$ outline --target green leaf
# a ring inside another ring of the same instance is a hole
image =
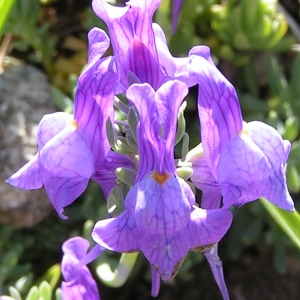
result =
[[[12,9],[15,2],[15,0],[0,0],[0,41],[4,32],[4,26],[7,19]]]
[[[45,281],[44,281],[39,285],[40,297],[44,300],[51,300],[52,292],[51,286]]]
[[[57,285],[61,275],[60,265],[59,264],[55,264],[47,270],[45,274],[36,282],[36,285],[41,285],[44,281],[48,283],[53,290]]]
[[[28,293],[28,294],[25,300],[38,300],[39,296],[39,291],[37,287],[35,286],[33,286]]]
[[[292,241],[300,250],[300,216],[298,212],[296,211],[292,213],[281,209],[277,207],[264,198],[260,198],[260,200],[262,204],[275,221]]]
[[[295,58],[292,67],[290,83],[290,86],[292,94],[295,97],[299,97],[300,95],[300,83],[299,85],[300,79],[300,71],[299,73],[300,67],[300,53],[298,53]]]
[[[257,23],[260,17],[258,9],[259,1],[260,0],[254,0],[250,1],[241,1],[241,25],[243,29],[243,30],[247,35],[251,35],[255,30],[257,27]]]
[[[290,115],[285,122],[284,127],[284,132],[282,133],[282,137],[285,139],[287,139],[292,142],[293,141],[297,138],[299,131],[299,123],[298,118],[294,117],[296,116]]]
[[[293,163],[289,162],[288,163],[286,169],[287,182],[289,191],[295,193],[299,192],[300,188],[300,177],[298,173],[297,169]]]
[[[51,88],[51,94],[54,102],[56,106],[66,112],[71,113],[72,113],[73,109],[73,104],[72,100],[59,89],[57,87],[53,86]]]
[[[21,297],[20,293],[19,292],[16,288],[12,287],[9,287],[9,293],[12,298],[16,300],[22,300]]]
[[[34,275],[32,274],[34,273],[31,273],[27,274],[18,279],[15,285],[15,286],[21,294],[27,293],[29,289],[32,285]]]

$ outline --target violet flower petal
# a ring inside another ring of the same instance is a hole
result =
[[[63,246],[64,256],[63,255],[61,270],[65,281],[62,282],[62,295],[63,299],[74,300],[83,300],[87,299],[96,300],[100,300],[100,298],[97,286],[88,268],[84,265],[79,265],[80,261],[84,258],[89,246],[89,242],[80,237],[75,237],[65,242]]]
[[[149,83],[154,90],[156,90],[166,81],[166,77],[163,73],[157,59],[141,41],[136,38],[132,42],[132,43],[125,55],[122,64],[121,74],[122,72],[121,80],[126,89],[130,86],[130,82],[127,75],[133,73],[138,80],[138,83]]]
[[[105,53],[108,49],[110,44],[110,40],[106,33],[101,29],[95,27],[90,30],[88,34],[88,42],[89,46],[88,59],[88,64],[87,68],[88,68],[96,63]]]
[[[149,179],[145,179],[134,186],[127,195],[125,202],[126,211],[116,218],[100,221],[96,223],[92,236],[94,240],[102,246],[108,249],[121,252],[128,252],[140,250],[144,253],[151,265],[161,276],[162,280],[169,280],[176,275],[180,268],[182,262],[190,249],[199,249],[218,242],[227,231],[230,226],[232,220],[232,216],[230,212],[226,210],[212,210],[206,211],[195,207],[191,213],[191,205],[187,205],[192,201],[188,198],[194,197],[192,192],[189,188],[190,195],[185,195],[176,187],[175,180],[167,179],[165,183],[160,186],[149,183]],[[164,194],[174,190],[174,194]],[[188,185],[182,180],[182,184]],[[156,201],[161,198],[163,201]],[[183,206],[187,209],[182,210]]]
[[[116,218],[112,218],[104,220],[98,221],[95,225],[92,235],[93,240],[101,246],[107,249],[120,252],[132,252],[139,251],[139,243],[137,230],[136,230],[134,218],[125,211]]]
[[[6,182],[12,185],[12,186],[24,189],[38,189],[42,187],[43,185],[43,181],[39,169],[40,171],[38,160],[38,154],[36,154],[32,159],[16,172],[8,178],[5,182]]]
[[[232,214],[229,210],[223,209],[216,209],[208,210],[195,207],[191,214],[191,222],[189,223],[190,241],[191,248],[196,248],[200,246],[205,246],[219,242],[221,238],[225,235],[231,224],[232,220]]]
[[[215,169],[219,159],[220,155],[230,141],[235,138],[242,128],[242,116],[235,89],[221,73],[208,59],[209,57],[207,53],[203,51],[203,57],[196,55],[191,55],[190,71],[192,76],[195,76],[199,84],[198,109],[199,117],[201,125],[201,136],[205,157],[206,155],[208,165],[216,179],[216,173]]]
[[[8,183],[16,187],[26,189],[37,189],[43,187],[43,178],[42,173],[40,167],[40,157],[39,150],[41,150],[48,141],[55,137],[55,135],[62,131],[66,126],[70,126],[70,128],[74,128],[75,123],[74,122],[72,115],[62,112],[56,112],[58,113],[47,114],[43,117],[39,124],[37,129],[38,131],[37,135],[38,143],[38,152],[32,159],[9,178],[5,181]]]
[[[245,125],[245,129],[233,140],[223,152],[221,156],[217,167],[217,171],[223,197],[224,207],[228,207],[233,204],[240,205],[255,200],[260,197],[265,197],[274,204],[283,209],[293,211],[294,205],[287,188],[284,172],[284,165],[286,161],[286,152],[288,147],[276,130],[265,124],[260,122],[250,123]]]
[[[170,81],[162,85],[156,93],[150,85],[146,84],[133,84],[128,90],[126,96],[136,107],[139,114],[139,123],[137,129],[139,152],[140,159],[138,175],[136,181],[140,181],[145,175],[153,170],[164,173],[166,171],[174,173],[175,169],[173,154],[174,136],[175,138],[178,111],[181,103],[187,92],[187,88],[185,84],[175,80],[176,81]]]
[[[37,135],[38,146],[38,150],[41,150],[47,142],[69,125],[75,125],[74,119],[73,115],[70,114],[65,112],[55,112],[57,113],[48,114],[44,115],[39,124],[37,130],[38,134]]]
[[[216,244],[209,250],[204,252],[206,258],[210,266],[212,272],[222,295],[223,299],[224,300],[228,300],[230,299],[224,277],[222,263],[218,255],[218,244]]]
[[[191,159],[190,162],[192,163],[193,173],[190,178],[195,187],[202,191],[201,203],[201,207],[207,209],[215,209],[220,207],[221,201],[221,197],[222,197],[219,184],[216,180],[212,174],[210,169],[207,164],[205,156],[198,156]]]
[[[184,185],[188,185],[182,179],[171,176],[170,178],[166,179],[164,183],[158,183],[154,178],[146,178],[137,184],[131,189],[126,198],[125,207],[130,211],[134,204],[136,226],[143,232],[155,235],[165,235],[172,234],[183,229],[189,221],[191,209],[191,205],[195,198],[190,189],[188,190],[190,194],[185,194],[186,190]],[[162,201],[158,201],[158,199],[162,199]]]
[[[118,153],[111,151],[110,150],[108,154],[106,157],[104,162],[100,168],[94,172],[92,179],[93,180],[99,183],[100,186],[104,194],[105,198],[107,198],[110,192],[116,185],[117,177],[115,171],[118,168],[127,168],[132,169],[136,168],[132,160],[128,156]]]
[[[172,11],[171,31],[171,33],[174,35],[176,31],[178,23],[179,16],[180,12],[183,2],[183,0],[173,0]]]
[[[40,175],[43,179],[44,185],[51,201],[58,213],[62,218],[66,218],[62,214],[63,208],[71,203],[86,189],[89,179],[92,175],[94,170],[94,159],[90,149],[85,141],[77,131],[75,127],[70,126],[67,127],[45,144],[45,146],[41,149],[39,157],[40,171]]]
[[[135,38],[139,39],[150,51],[154,57],[157,57],[157,51],[155,46],[153,30],[152,29],[152,18],[161,1],[162,0],[132,0],[127,2],[125,7],[118,7],[110,5],[104,0],[93,0],[92,5],[94,11],[106,24],[108,28],[114,53],[114,55],[120,54],[125,55]]]
[[[166,38],[164,33],[161,27],[157,24],[153,22],[153,29],[155,36],[155,43],[158,50],[158,58],[160,66],[163,71],[166,75],[167,78],[176,79],[185,83],[189,87],[196,85],[198,83],[196,79],[192,76],[190,76],[189,65],[190,61],[190,57],[173,57],[170,52],[168,47]],[[193,48],[190,53],[190,55],[195,55],[193,54],[200,55],[197,53],[193,53]]]
[[[111,57],[100,59],[97,60],[97,56],[94,52],[100,48],[95,45],[91,46],[92,62],[84,72],[80,76],[78,80],[75,101],[74,118],[78,125],[78,130],[82,135],[91,149],[94,155],[95,165],[95,169],[101,167],[110,148],[110,146],[106,134],[106,122],[109,117],[112,121],[114,116],[113,105],[114,97],[118,79],[118,75],[114,69],[115,59]],[[104,32],[95,28],[89,33],[90,44],[99,37],[106,44],[108,39]],[[100,51],[99,56],[103,55]],[[103,52],[107,45],[101,51]]]
[[[69,254],[75,257],[76,259],[81,260],[83,259],[88,251],[90,245],[89,241],[84,239],[80,237],[75,237],[69,239],[63,243],[62,248],[64,254]]]
[[[151,266],[152,283],[151,294],[152,297],[157,297],[159,292],[160,286],[160,276],[158,272],[154,269],[155,268]]]

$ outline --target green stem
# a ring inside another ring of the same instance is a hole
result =
[[[119,263],[117,267],[114,271],[112,271],[110,266],[106,263],[101,264],[97,267],[96,272],[101,281],[110,287],[114,287],[116,288],[122,286],[127,280],[134,266],[138,256],[138,252],[133,252],[135,253],[123,253],[121,256]]]

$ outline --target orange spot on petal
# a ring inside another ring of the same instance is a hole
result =
[[[77,130],[78,126],[78,123],[73,119],[74,120],[70,121],[70,125],[75,127]]]
[[[249,131],[245,128],[241,129],[238,133],[238,134],[242,134],[243,133],[249,135]]]
[[[161,185],[168,179],[170,175],[168,174],[170,173],[164,173],[156,172],[156,171],[152,173],[152,178],[156,180],[156,182],[157,182]]]

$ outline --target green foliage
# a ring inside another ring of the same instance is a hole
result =
[[[39,284],[39,286],[32,286],[28,292],[26,297],[22,298],[21,294],[20,293],[17,288],[11,287],[9,289],[9,296],[2,296],[1,299],[4,300],[23,300],[21,299],[28,300],[57,300],[61,300],[61,294],[59,289],[55,290],[53,290],[48,282],[44,281]]]
[[[0,41],[4,32],[4,30],[5,24],[8,18],[10,13],[13,8],[15,1],[16,0],[0,0]]]
[[[212,7],[213,14],[212,23],[212,27],[222,42],[226,43],[238,50],[286,50],[290,48],[293,42],[290,38],[284,38],[284,36],[287,31],[288,25],[283,15],[277,11],[276,1],[262,0],[255,0],[251,1],[245,0],[240,1],[226,1],[224,5],[216,5]]]
[[[57,87],[53,85],[51,87],[51,94],[53,101],[58,108],[64,112],[73,113],[73,100],[75,96],[76,86],[77,81],[78,77],[74,74],[70,74],[69,77],[69,89],[71,92],[72,99]]]
[[[16,236],[13,229],[9,226],[0,226],[0,237],[1,235],[0,244],[0,285],[3,290],[7,289],[11,282],[14,282],[21,278],[27,274],[30,274],[31,267],[30,264],[26,263],[25,264],[20,262],[20,259],[23,253],[32,243],[32,239],[25,237]],[[30,280],[30,275],[28,275],[28,280]]]
[[[51,35],[49,31],[50,27],[50,23],[41,23],[38,21],[40,6],[38,0],[24,0],[20,1],[16,1],[6,25],[6,31],[10,32],[16,39],[14,42],[14,47],[21,51],[27,51],[31,46],[34,50],[34,54],[30,57],[33,61],[42,63],[50,74],[54,73],[53,66],[53,55],[57,42],[57,37]]]

